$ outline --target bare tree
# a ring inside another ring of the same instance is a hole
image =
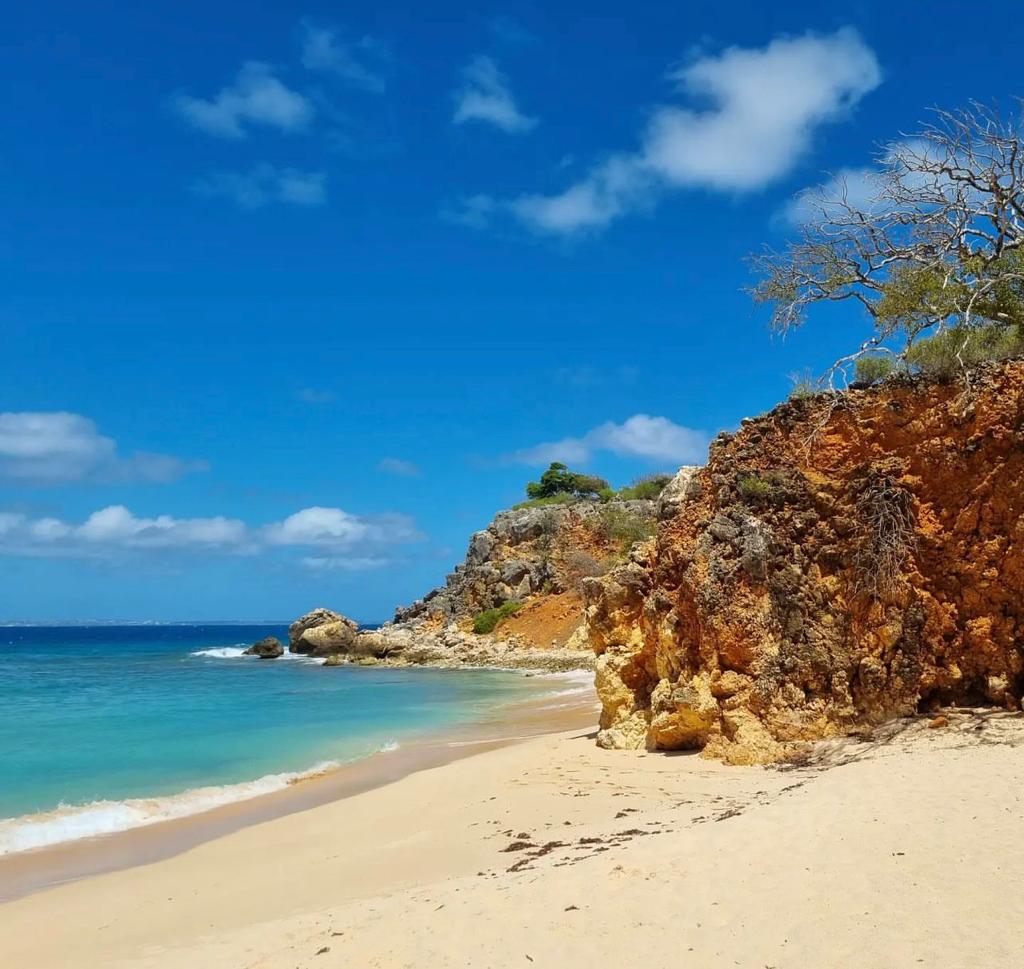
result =
[[[772,328],[782,333],[802,324],[810,307],[816,303],[854,301],[863,306],[874,329],[857,351],[835,363],[828,380],[868,352],[902,354],[920,336],[954,328],[965,334],[980,326],[1024,327],[1024,144],[1021,120],[1005,120],[993,109],[976,103],[961,112],[936,111],[935,122],[880,151],[877,170],[855,187],[840,179],[828,186],[804,193],[799,201],[805,214],[798,236],[783,252],[767,250],[751,260],[762,280],[751,290],[756,301],[772,306]],[[898,336],[904,339],[902,352],[885,346]]]

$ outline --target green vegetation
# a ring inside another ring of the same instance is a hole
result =
[[[672,481],[672,474],[658,473],[644,476],[635,480],[631,485],[620,489],[616,496],[622,500],[653,500],[659,497],[664,488]]]
[[[570,471],[566,465],[559,462],[553,462],[541,476],[539,481],[527,483],[526,492],[529,499],[534,500],[549,498],[562,495],[570,496],[569,501],[573,498],[596,498],[602,490],[608,488],[608,482],[601,478]]]
[[[762,504],[772,500],[775,496],[776,490],[774,484],[755,473],[746,473],[740,475],[737,480],[737,486],[741,499],[748,504]]]
[[[490,633],[506,619],[515,614],[521,608],[521,603],[516,600],[509,600],[498,607],[486,610],[480,613],[474,618],[473,627],[474,633],[481,634]]]
[[[971,328],[956,327],[919,341],[909,347],[906,356],[907,363],[912,369],[941,378],[949,378],[961,369],[973,367],[982,362],[1007,359],[1024,353],[1024,335],[1021,328],[990,324]]]
[[[892,374],[896,369],[894,361],[890,356],[868,355],[857,359],[855,367],[855,380],[869,385],[879,382]]]
[[[656,499],[672,479],[672,475],[664,473],[648,474],[637,479],[631,484],[616,491],[603,478],[571,471],[563,463],[553,462],[541,476],[540,481],[528,483],[526,487],[528,499],[515,505],[515,509],[567,504],[581,500],[598,500],[605,503],[616,500]]]
[[[611,506],[606,506],[601,508],[593,520],[593,530],[601,540],[618,546],[620,553],[625,554],[637,542],[653,537],[656,532],[656,523],[650,519],[641,516],[624,509]]]
[[[856,338],[859,349],[835,362],[830,373],[846,373],[852,363],[859,379],[874,381],[885,376],[875,348],[903,343],[905,363],[921,372],[947,377],[986,360],[1001,359],[1024,352],[1024,220],[1024,183],[1019,162],[1024,155],[1024,131],[1015,113],[1003,115],[997,108],[976,104],[963,111],[936,111],[934,120],[915,134],[886,147],[878,167],[867,180],[870,198],[831,184],[805,194],[804,209],[810,214],[784,252],[767,250],[751,259],[761,279],[751,292],[756,302],[771,306],[773,329],[782,333],[801,325],[815,306],[844,301],[861,306],[874,330],[867,340]]]
[[[566,492],[560,492],[544,497],[529,499],[512,506],[516,510],[525,508],[540,507],[555,505],[569,504],[580,500],[579,496]]]
[[[808,370],[801,373],[789,374],[792,385],[789,400],[801,400],[808,399],[821,392],[821,382]]]

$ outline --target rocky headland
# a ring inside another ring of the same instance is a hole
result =
[[[654,500],[581,500],[563,504],[537,505],[502,511],[486,528],[472,535],[466,556],[442,585],[410,605],[397,609],[393,620],[374,630],[360,630],[354,622],[328,609],[316,609],[291,625],[289,650],[327,657],[328,666],[346,663],[451,666],[492,666],[556,671],[592,668],[596,659],[588,643],[580,587],[584,579],[603,574],[624,560],[635,539],[653,534],[659,506]]]
[[[326,663],[492,666],[555,670],[594,668],[602,708],[598,743],[607,748],[695,749],[733,764],[767,763],[799,757],[811,741],[868,730],[889,720],[958,705],[994,705],[1018,710],[1024,688],[1024,361],[982,365],[955,381],[901,375],[874,386],[792,399],[713,442],[706,467],[682,467],[656,500],[536,504],[503,512],[470,540],[467,556],[445,582],[376,630],[362,630],[339,614],[319,608],[292,625],[289,650],[327,657]]]
[[[869,729],[883,722],[948,705],[988,704],[1018,710],[1024,685],[1024,362],[980,366],[965,384],[901,376],[876,387],[793,400],[715,440],[706,468],[680,473],[671,487],[678,500],[652,540],[635,546],[626,565],[582,583],[590,642],[598,658],[596,681],[602,705],[599,740],[602,746],[669,750],[696,748],[731,763],[766,763],[799,755],[808,741]]]

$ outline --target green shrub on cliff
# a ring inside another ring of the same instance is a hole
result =
[[[893,359],[887,356],[869,355],[861,357],[856,361],[855,372],[855,381],[867,384],[874,384],[891,375],[895,369],[895,365]]]
[[[622,500],[653,500],[659,497],[664,488],[672,481],[672,475],[664,473],[657,473],[643,476],[637,479],[629,486],[623,488],[618,492],[617,497]]]
[[[597,498],[603,489],[608,489],[608,482],[599,477],[570,471],[565,464],[553,461],[537,482],[529,482],[526,487],[527,497],[534,501],[561,495],[566,495],[577,498]]]
[[[963,368],[969,368],[982,362],[1006,359],[1024,353],[1024,338],[1019,328],[992,324],[968,329],[955,327],[919,341],[908,349],[906,359],[909,366],[922,372],[941,378],[948,378]]]
[[[516,600],[510,600],[498,607],[486,610],[480,613],[474,618],[473,627],[474,633],[481,634],[490,633],[503,621],[517,612],[522,604]]]
[[[534,498],[515,504],[513,508],[517,510],[525,508],[542,507],[546,506],[568,504],[576,502],[580,500],[578,496],[567,492],[560,492],[549,496]]]
[[[739,476],[737,480],[737,488],[741,498],[744,502],[754,505],[765,503],[772,499],[775,493],[775,488],[773,484],[756,473],[747,473]]]
[[[618,546],[620,553],[625,554],[637,542],[653,537],[656,531],[656,523],[651,519],[634,513],[622,508],[610,505],[602,508],[592,521],[591,526],[598,537],[604,541]]]

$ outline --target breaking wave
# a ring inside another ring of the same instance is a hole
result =
[[[102,800],[80,805],[62,805],[50,811],[0,820],[0,856],[76,840],[119,832],[202,813],[219,807],[276,792],[296,783],[325,774],[341,766],[340,761],[323,761],[306,770],[265,775],[257,780],[229,785],[200,787],[174,795],[113,801]],[[387,741],[378,748],[378,754],[399,750],[398,742]]]

